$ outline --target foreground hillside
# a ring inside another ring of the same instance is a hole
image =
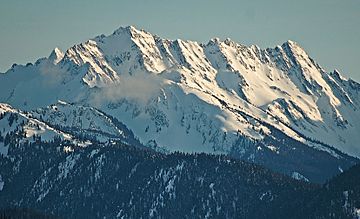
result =
[[[353,168],[321,187],[274,173],[257,165],[232,159],[228,157],[203,154],[194,154],[174,153],[167,155],[118,143],[110,145],[93,145],[86,147],[76,147],[69,142],[56,141],[48,143],[40,142],[10,146],[7,157],[0,158],[1,171],[0,208],[30,208],[65,218],[195,218],[350,218],[358,212],[360,191],[357,182],[360,175],[359,166]],[[63,150],[69,147],[73,150]]]
[[[56,215],[73,218],[85,217],[90,218],[112,218],[125,216],[133,218],[146,217],[164,217],[168,218],[181,217],[217,217],[226,218],[245,217],[262,218],[266,216],[277,218],[292,214],[291,210],[308,199],[310,194],[315,192],[315,186],[276,174],[256,165],[234,160],[224,156],[215,156],[203,154],[189,155],[178,153],[166,155],[122,145],[103,146],[73,147],[74,151],[65,153],[61,142],[45,143],[39,143],[10,147],[8,157],[1,160],[2,191],[1,189],[0,207],[13,206],[39,209]],[[281,212],[273,211],[272,215],[268,215],[272,209],[290,209]],[[296,201],[291,197],[297,197]]]
[[[306,215],[312,215],[318,218],[343,218],[350,217],[347,215],[355,215],[351,218],[360,218],[360,186],[359,182],[360,178],[360,165],[358,164],[336,177],[331,180],[323,185],[321,190],[317,194],[311,201],[305,204],[302,210]]]

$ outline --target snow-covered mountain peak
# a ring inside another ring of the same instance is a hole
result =
[[[297,43],[293,41],[289,40],[287,41],[281,45],[281,47],[289,58],[290,58],[294,65],[302,65],[304,61],[306,63],[305,67],[317,67],[315,63],[314,62],[303,48]]]
[[[288,41],[287,39],[287,41],[282,44],[284,45],[288,45],[292,47],[300,47],[298,43],[294,41],[289,39]]]
[[[55,47],[48,58],[50,62],[51,61],[54,64],[58,64],[63,58],[65,54],[58,48],[56,46],[56,49]]]
[[[135,33],[140,31],[136,29],[137,28],[131,25],[127,25],[129,26],[122,26],[117,29],[113,32],[113,35],[117,35],[124,34],[124,33],[131,34],[135,32]]]
[[[137,29],[136,27],[132,26],[127,26],[123,27],[120,27],[116,30],[111,35],[107,36],[101,35],[95,38],[95,40],[98,39],[103,39],[110,38],[115,37],[113,38],[119,37],[124,39],[125,38],[129,39],[135,42],[136,44],[136,41],[142,38],[150,38],[148,37],[154,38],[158,38],[158,36],[154,35],[151,33],[143,29]]]
[[[213,38],[212,38],[208,41],[207,45],[218,44],[221,42],[220,38],[216,37]]]
[[[328,74],[331,74],[329,75],[335,78],[340,81],[347,81],[347,78],[346,78],[341,74],[339,70],[336,69]]]
[[[84,70],[85,72],[82,77],[82,81],[90,87],[101,87],[118,82],[119,80],[118,74],[116,72],[109,64],[106,59],[105,55],[102,50],[98,45],[98,42],[94,40],[89,40],[84,43],[78,44],[80,45],[75,45],[67,50],[61,62],[61,65],[71,69],[74,65],[76,66],[75,71],[79,73],[79,68]]]
[[[229,38],[227,38],[221,43],[223,43],[228,46],[231,47],[235,48],[240,46],[244,46],[239,44],[233,40]]]

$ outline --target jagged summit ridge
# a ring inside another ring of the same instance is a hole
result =
[[[150,72],[159,73],[171,69],[186,68],[190,70],[196,69],[201,71],[205,70],[210,71],[214,71],[217,66],[212,66],[206,54],[207,46],[190,41],[162,39],[143,30],[138,30],[132,26],[126,27],[121,27],[108,36],[101,35],[84,43],[73,47],[66,51],[64,58],[73,62],[77,65],[83,65],[88,62],[92,68],[92,72],[85,76],[86,81],[91,87],[96,86],[102,87],[104,82],[117,81],[116,73],[121,74],[131,73],[144,70]],[[207,45],[213,42],[221,48],[227,48],[240,49],[245,57],[239,57],[241,62],[247,70],[250,66],[243,60],[248,57],[243,53],[245,50],[249,58],[256,57],[256,53],[261,53],[266,56],[266,50],[262,51],[256,46],[248,48],[229,39],[222,40],[214,38]],[[228,51],[220,50],[221,55],[226,56],[226,62],[233,62],[228,56]],[[289,41],[281,46],[290,45],[300,48],[296,43]],[[105,59],[105,62],[98,63],[101,59]],[[196,54],[193,58],[190,54]],[[231,70],[237,70],[239,69],[233,68]],[[101,81],[99,84],[95,81]]]

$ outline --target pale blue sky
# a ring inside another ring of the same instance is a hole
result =
[[[360,81],[360,70],[358,69],[360,44],[360,0],[251,0],[247,1],[233,0],[132,0],[64,0],[60,1],[50,0],[0,0],[0,71],[4,72],[14,63],[26,64],[28,62],[33,62],[38,58],[48,56],[54,46],[64,50],[73,45],[103,33],[110,34],[120,26],[134,25],[138,28],[143,28],[162,37],[171,39],[180,38],[206,42],[215,36],[223,39],[228,37],[236,41],[247,45],[256,44],[263,48],[270,47],[280,44],[289,39],[296,41],[321,65],[329,71],[337,68],[346,76]]]

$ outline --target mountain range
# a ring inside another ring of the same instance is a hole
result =
[[[262,49],[255,45],[246,46],[229,39],[221,40],[215,37],[205,44],[187,40],[170,40],[130,26],[121,27],[108,36],[102,35],[71,47],[65,51],[55,48],[49,56],[25,65],[14,64],[6,73],[0,73],[0,151],[2,167],[0,173],[0,196],[0,204],[11,203],[15,206],[36,207],[55,215],[70,217],[81,217],[75,212],[65,213],[66,203],[58,209],[45,203],[51,200],[70,199],[76,196],[94,197],[97,188],[104,197],[95,196],[99,199],[112,199],[105,186],[116,186],[114,193],[130,188],[117,207],[106,205],[103,212],[90,201],[82,205],[93,210],[79,213],[113,218],[115,211],[119,217],[155,217],[181,215],[192,218],[195,210],[203,216],[232,218],[235,214],[245,217],[262,218],[271,207],[289,209],[271,217],[276,218],[283,217],[291,212],[294,218],[301,217],[301,211],[310,213],[315,211],[311,204],[305,206],[299,212],[294,210],[298,204],[319,202],[324,204],[315,218],[322,218],[326,214],[356,215],[359,208],[356,200],[344,208],[339,207],[345,197],[357,195],[357,191],[350,194],[348,187],[341,190],[321,188],[316,184],[332,185],[329,180],[357,164],[360,158],[360,83],[342,76],[337,70],[329,72],[316,63],[300,45],[290,40],[274,48]],[[174,182],[180,186],[189,185],[189,191],[182,187],[178,190],[189,192],[205,189],[203,193],[191,198],[203,200],[193,206],[185,205],[189,200],[175,192]],[[228,197],[233,191],[249,196],[250,206]],[[122,171],[120,166],[127,166],[125,171],[130,181],[112,173]],[[331,196],[335,200],[336,212],[332,212],[327,207]],[[169,200],[176,200],[183,205],[183,213],[172,208],[175,203]],[[287,204],[289,194],[300,197],[295,201]],[[230,173],[234,174],[234,184],[227,185]],[[218,167],[223,180],[215,178]],[[219,183],[225,189],[220,192],[216,190]],[[145,208],[137,209],[139,205],[133,205],[134,200]],[[134,186],[148,189],[137,191]],[[210,176],[198,174],[203,170]],[[191,184],[191,179],[202,185]],[[210,185],[203,186],[204,179]],[[191,162],[200,162],[200,167]],[[221,206],[228,206],[224,212]],[[259,209],[252,208],[259,205]]]

